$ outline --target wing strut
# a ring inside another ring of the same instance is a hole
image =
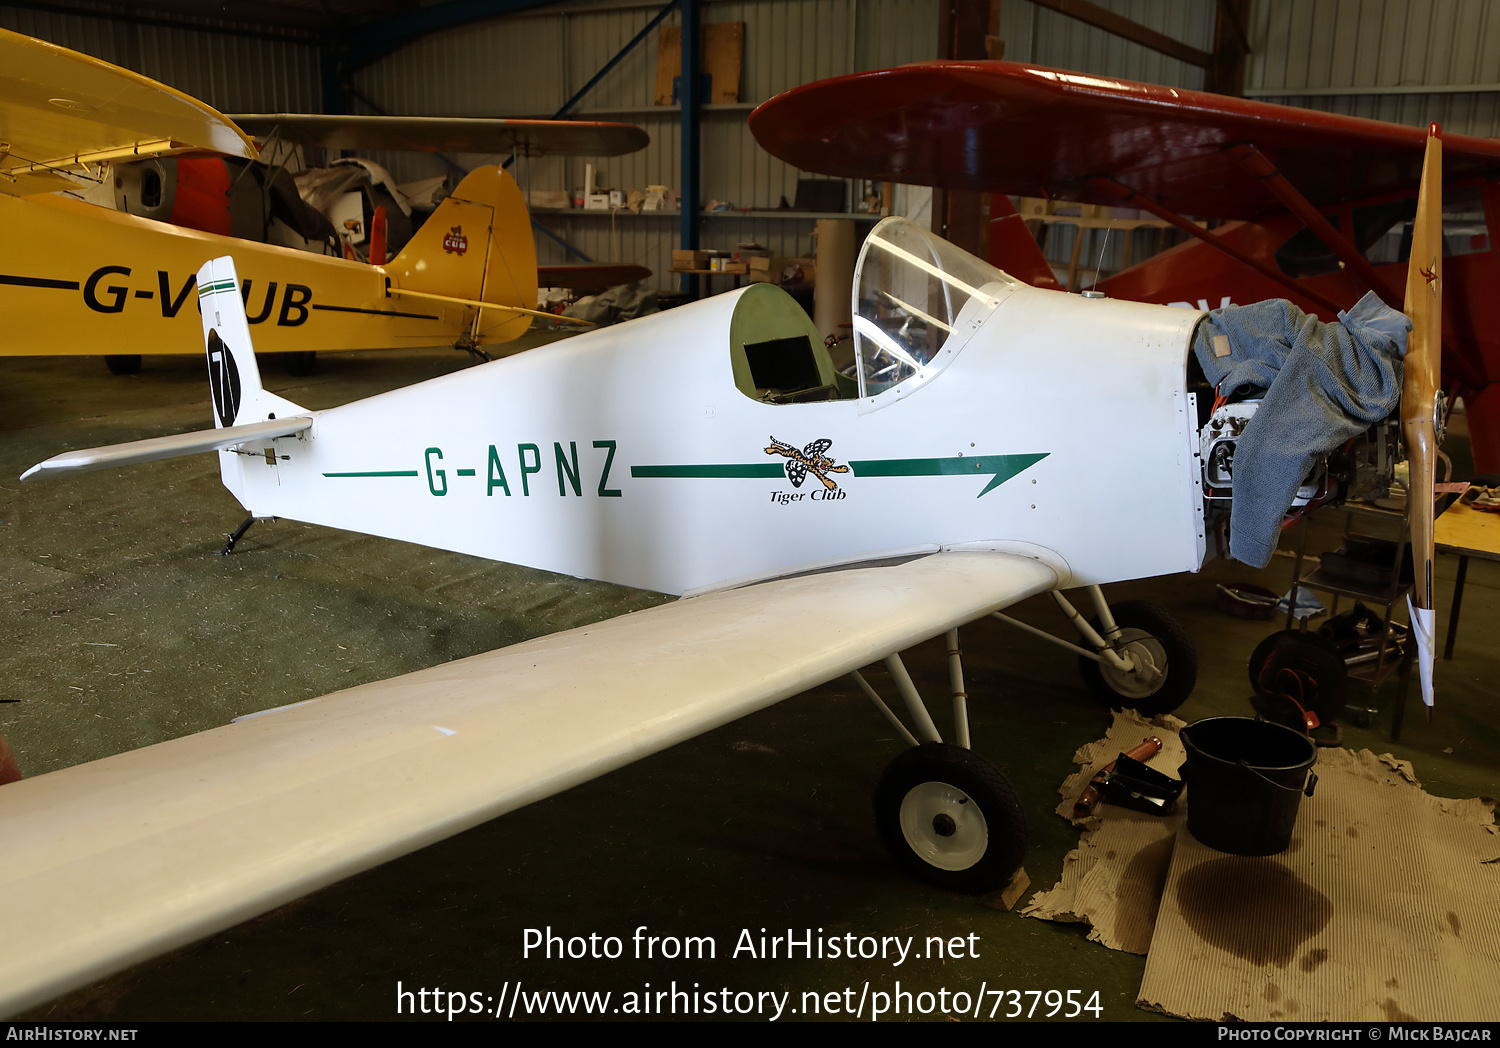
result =
[[[1225,151],[1247,174],[1256,179],[1337,254],[1341,261],[1356,274],[1389,305],[1395,307],[1398,292],[1376,270],[1352,242],[1329,222],[1280,172],[1276,165],[1252,144],[1240,144]]]
[[[1441,344],[1442,280],[1442,150],[1440,125],[1433,123],[1429,128],[1405,290],[1405,310],[1413,325],[1405,359],[1401,409],[1402,427],[1410,462],[1407,501],[1415,575],[1410,622],[1418,643],[1419,672],[1423,699],[1430,719],[1434,698],[1433,681],[1433,567],[1435,555],[1433,490],[1437,449],[1436,404]]]
[[[1209,244],[1230,257],[1253,269],[1265,277],[1285,287],[1296,296],[1312,300],[1332,313],[1336,314],[1354,303],[1341,306],[1299,281],[1292,278],[1240,251],[1212,233],[1181,215],[1137,192],[1128,186],[1108,178],[1095,177],[1089,179],[1087,184],[1092,188],[1116,197],[1122,202],[1129,201],[1129,206],[1143,209],[1170,223],[1188,234]]]

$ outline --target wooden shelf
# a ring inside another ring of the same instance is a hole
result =
[[[650,105],[611,107],[583,108],[571,110],[564,119],[592,120],[597,119],[609,120],[615,118],[629,116],[648,116],[681,117],[681,105]],[[701,104],[699,108],[700,114],[724,113],[742,113],[754,110],[762,103],[755,102]],[[537,119],[546,120],[557,119],[552,112],[521,117],[515,119]]]
[[[876,214],[857,212],[805,212],[769,210],[730,211],[706,211],[699,213],[704,217],[721,218],[768,219],[811,220],[834,219],[852,220],[858,222],[877,222],[887,216]]]
[[[751,210],[707,211],[698,211],[699,218],[797,220],[843,219],[859,222],[877,222],[887,216],[865,213],[819,212],[804,212],[769,210]],[[611,209],[549,208],[536,207],[530,209],[532,215],[551,215],[593,217],[609,217],[613,215],[645,218],[664,217],[681,218],[681,212],[677,210],[668,210],[633,212],[628,208]]]
[[[660,210],[636,212],[626,207],[615,209],[555,208],[535,207],[530,209],[530,214],[534,216],[549,215],[608,218],[614,216],[634,218],[638,217],[645,218],[668,217],[676,219],[681,217],[681,212],[677,210]]]

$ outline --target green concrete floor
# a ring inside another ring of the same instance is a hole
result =
[[[1096,990],[1103,1019],[1159,1019],[1133,1007],[1145,961],[1088,943],[1084,928],[1033,921],[908,881],[880,849],[870,814],[871,787],[899,746],[888,726],[850,683],[839,680],[595,781],[378,868],[32,1012],[30,1019],[395,1019],[398,987],[498,996],[504,987],[615,992],[682,989],[801,993],[1015,990]],[[220,724],[233,717],[619,614],[666,598],[297,523],[256,524],[231,558],[213,555],[242,516],[207,455],[21,487],[14,477],[56,451],[197,428],[209,423],[202,363],[195,357],[155,357],[133,378],[110,377],[96,358],[0,358],[0,635],[1,725],[28,776]],[[1078,833],[1051,813],[1075,747],[1103,734],[1109,716],[1083,690],[1073,656],[988,620],[963,631],[976,749],[1003,768],[1024,800],[1032,830],[1026,866],[1035,889],[1052,886]],[[1500,795],[1496,718],[1498,566],[1475,561],[1469,573],[1457,656],[1440,667],[1440,708],[1429,726],[1412,703],[1401,743],[1388,741],[1394,684],[1381,691],[1382,714],[1369,729],[1345,727],[1346,743],[1412,759],[1428,791],[1445,796]],[[1215,561],[1201,573],[1111,587],[1111,598],[1148,598],[1176,614],[1198,642],[1200,683],[1181,716],[1247,715],[1246,657],[1275,624],[1235,620],[1212,610],[1215,581],[1252,581],[1283,591],[1292,563],[1279,557],[1265,573]],[[319,408],[463,368],[464,357],[438,350],[326,357],[313,377],[291,380],[269,364],[267,384],[292,400]],[[892,965],[889,961],[731,957],[743,929],[771,934],[970,937],[976,956]],[[620,936],[626,955],[616,960],[524,958],[526,928],[559,934]],[[715,960],[633,960],[630,939],[639,927],[656,936],[712,936]],[[920,687],[940,701],[947,684],[942,651],[928,643],[908,660]],[[1045,599],[1030,600],[1016,614],[1060,633],[1064,624]],[[1078,480],[1095,490],[1100,523],[1109,519],[1108,473]],[[1440,557],[1440,608],[1447,610],[1455,563]],[[1335,546],[1328,522],[1314,529],[1313,551]]]

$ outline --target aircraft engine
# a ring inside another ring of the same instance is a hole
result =
[[[136,216],[215,234],[260,242],[268,241],[272,223],[279,220],[307,242],[326,241],[334,232],[327,219],[303,203],[289,174],[233,158],[160,157],[115,166],[113,173],[115,208]]]

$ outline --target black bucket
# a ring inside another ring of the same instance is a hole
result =
[[[1222,852],[1247,856],[1265,856],[1283,852],[1290,843],[1302,794],[1312,795],[1318,777],[1309,770],[1316,760],[1316,746],[1308,737],[1281,725],[1238,717],[1222,717],[1200,720],[1183,728],[1180,734],[1188,756],[1178,775],[1188,784],[1188,829],[1198,841]]]

